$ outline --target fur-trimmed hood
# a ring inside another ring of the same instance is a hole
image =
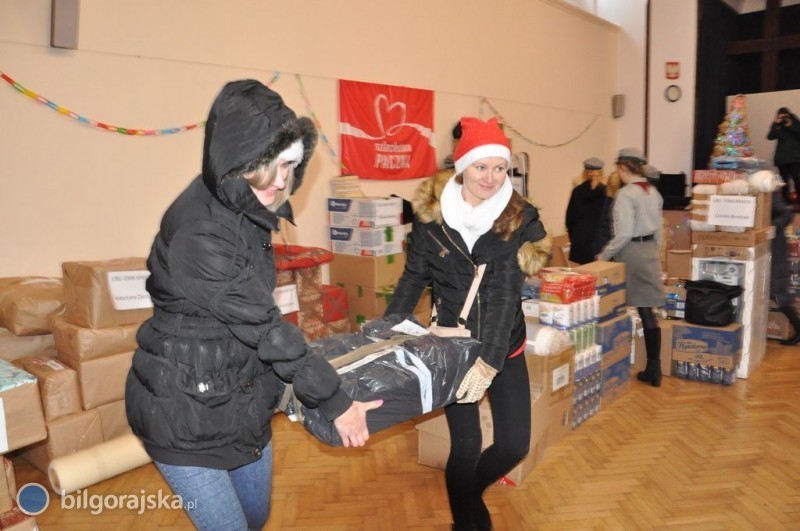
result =
[[[301,186],[306,167],[317,143],[317,131],[312,121],[305,117],[298,117],[283,101],[281,96],[256,80],[247,79],[230,82],[224,86],[212,105],[205,128],[202,175],[206,186],[216,198],[232,211],[245,213],[249,217],[270,219],[268,225],[273,225],[274,217],[259,202],[242,176],[258,167],[269,163],[280,153],[297,140],[302,140],[304,153],[302,162],[295,168],[292,194]],[[276,214],[291,219],[291,210],[287,202]]]
[[[453,170],[441,170],[428,179],[422,182],[416,192],[412,201],[416,217],[423,223],[436,223],[443,226],[444,221],[441,209],[441,195],[446,184],[455,174]],[[545,234],[535,241],[527,241],[520,247],[517,257],[521,269],[527,276],[534,276],[548,261],[552,252],[552,237]],[[524,201],[528,203],[535,213],[534,219],[538,219],[538,210],[515,191],[509,204],[514,201]],[[525,211],[521,208],[516,215],[522,218]],[[514,226],[519,226],[522,220],[519,220]]]

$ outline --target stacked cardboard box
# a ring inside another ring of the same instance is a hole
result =
[[[711,327],[696,325],[676,320],[673,325],[672,336],[672,357],[674,364],[674,374],[678,377],[686,379],[733,386],[737,378],[737,367],[740,363],[742,352],[744,327],[737,322],[724,327]]]
[[[624,263],[598,261],[576,267],[576,270],[592,274],[597,278],[596,292],[599,299],[597,334],[596,339],[601,351],[601,403],[609,403],[628,391],[631,359],[632,327],[631,319],[625,311],[626,298],[625,269]]]
[[[406,231],[403,221],[403,207],[402,198],[398,197],[381,198],[377,197],[328,198],[327,202],[329,226],[329,240],[330,250],[337,254],[347,254],[361,256],[385,256],[404,252],[404,246]]]
[[[329,266],[329,275],[332,283],[346,290],[351,330],[357,330],[367,321],[383,315],[394,292],[395,286],[403,271],[406,261],[406,253],[400,253],[381,256],[359,256],[343,254],[336,254]],[[426,289],[413,313],[422,324],[426,325],[430,323],[431,303],[430,292]]]
[[[47,471],[50,462],[55,458],[88,448],[130,431],[124,411],[125,383],[136,346],[136,332],[143,321],[152,315],[152,303],[145,288],[145,281],[149,275],[144,259],[135,257],[96,261],[66,262],[62,265],[64,283],[65,313],[52,319],[52,328],[57,359],[49,361],[40,357],[28,357],[17,362],[39,377],[41,398],[46,417],[47,439],[24,449],[21,455],[42,471]],[[115,413],[101,415],[101,408]]]
[[[61,278],[37,277],[12,277],[0,279],[0,359],[13,360],[45,351],[53,347],[53,337],[51,331],[51,318],[64,313],[64,295],[63,284]]]

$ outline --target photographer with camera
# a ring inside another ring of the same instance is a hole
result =
[[[782,188],[783,196],[787,203],[792,203],[788,183],[793,182],[795,203],[800,192],[800,123],[797,117],[787,107],[781,107],[778,111],[767,136],[767,140],[777,140],[773,161],[778,168],[780,174],[787,186]]]

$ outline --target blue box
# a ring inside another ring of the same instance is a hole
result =
[[[631,319],[627,314],[622,314],[597,324],[596,335],[597,344],[601,345],[603,353],[610,352],[627,344],[628,348],[630,347],[632,330]]]
[[[743,329],[742,324],[736,323],[723,327],[713,327],[703,326],[686,323],[681,323],[673,325],[672,357],[674,361],[683,361],[719,367],[729,370],[735,368],[741,357]]]

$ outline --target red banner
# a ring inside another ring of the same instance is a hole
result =
[[[394,180],[420,178],[432,175],[436,170],[436,159],[433,130],[433,91],[351,81],[339,80],[340,139],[343,174],[352,174],[368,179]]]

